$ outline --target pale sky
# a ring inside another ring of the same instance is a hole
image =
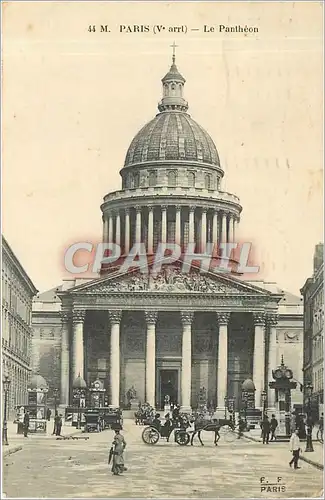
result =
[[[240,227],[241,240],[253,242],[261,272],[251,278],[277,282],[280,287],[297,294],[312,270],[314,245],[323,240],[323,143],[322,139],[323,101],[323,58],[322,3],[229,3],[224,4],[182,3],[9,3],[4,7],[3,18],[3,234],[40,292],[59,285],[64,276],[63,253],[67,245],[81,240],[100,241],[102,234],[100,205],[105,194],[120,188],[119,171],[122,167],[127,149],[133,137],[143,125],[155,116],[161,95],[161,79],[170,68],[172,41],[178,45],[176,64],[186,80],[184,97],[189,101],[189,114],[209,132],[217,147],[225,175],[222,188],[240,197],[243,209]],[[218,31],[218,24],[258,26],[259,34],[223,34]],[[120,25],[150,25],[149,33],[119,33]],[[170,33],[168,27],[185,26],[188,33]],[[151,28],[156,24],[166,26],[163,32],[154,34]],[[215,33],[203,33],[204,24],[215,27]],[[111,33],[100,33],[100,24],[109,26]],[[97,25],[96,33],[88,32],[88,25]]]

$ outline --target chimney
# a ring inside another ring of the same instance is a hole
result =
[[[324,248],[323,243],[320,243],[315,246],[314,258],[313,262],[314,266],[314,273],[316,273],[322,264],[324,259],[323,252],[324,252]]]

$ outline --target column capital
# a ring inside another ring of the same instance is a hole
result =
[[[194,317],[194,312],[192,311],[181,311],[181,320],[183,325],[191,325]]]
[[[61,321],[62,323],[66,323],[69,322],[72,316],[71,311],[66,311],[62,310],[64,311],[60,311],[60,315]]]
[[[111,324],[119,324],[121,321],[122,314],[122,310],[117,310],[113,311],[109,311],[109,320]]]
[[[125,208],[124,211],[125,211],[125,215],[129,215],[130,213],[130,208]]]
[[[253,318],[254,324],[255,326],[260,325],[264,325],[265,323],[265,313],[263,312],[253,312]]]
[[[168,209],[167,205],[161,205],[161,210],[163,211],[167,211],[167,207]]]
[[[228,324],[230,317],[230,312],[223,312],[221,313],[217,313],[217,317],[219,326],[222,325],[228,325]]]
[[[175,207],[176,211],[180,211],[181,209],[181,205],[175,205]]]
[[[141,212],[142,208],[140,205],[136,205],[135,208],[136,212],[139,213]]]
[[[81,323],[83,323],[85,318],[86,311],[84,310],[74,310],[72,314],[72,320],[74,324]]]
[[[147,207],[149,212],[152,212],[154,207],[152,206],[154,205],[148,205],[148,207]]]
[[[278,322],[279,318],[279,315],[276,313],[266,313],[266,323],[270,326],[276,326]]]
[[[149,324],[156,324],[158,316],[158,312],[156,311],[145,311],[145,315],[146,323]]]
[[[207,207],[202,207],[201,211],[203,215],[204,212],[206,214],[208,210]]]
[[[189,211],[192,212],[194,212],[196,208],[196,206],[194,205],[190,205],[189,207]]]

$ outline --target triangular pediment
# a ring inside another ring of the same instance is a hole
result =
[[[238,295],[271,296],[275,294],[257,286],[242,281],[229,273],[211,272],[202,273],[199,268],[191,267],[190,272],[186,273],[182,272],[181,266],[176,263],[162,266],[161,272],[155,273],[141,272],[141,269],[133,270],[123,274],[117,271],[98,279],[86,283],[70,289],[69,293],[78,295],[122,293],[141,293],[145,292],[174,294],[185,293],[196,293],[220,295]]]

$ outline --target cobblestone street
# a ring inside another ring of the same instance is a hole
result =
[[[219,497],[234,497],[241,498],[256,497],[265,498],[296,497],[317,497],[321,495],[323,486],[323,472],[301,461],[301,469],[296,471],[289,468],[288,463],[291,456],[288,450],[288,443],[272,443],[268,446],[244,439],[227,442],[224,438],[220,439],[218,447],[213,446],[212,433],[203,433],[202,438],[205,446],[201,447],[198,442],[193,446],[182,447],[174,443],[159,442],[156,446],[145,445],[141,438],[142,427],[137,427],[132,421],[126,421],[123,433],[127,442],[125,459],[128,470],[123,476],[113,476],[107,463],[108,450],[112,440],[113,432],[107,431],[97,434],[90,434],[89,440],[79,440],[59,441],[53,437],[43,438],[31,435],[23,444],[23,450],[4,458],[3,490],[7,497],[100,498],[115,497],[151,498],[192,497],[208,498]],[[270,484],[277,482],[278,475],[282,477],[281,484],[285,486],[285,491],[275,493],[261,490],[260,478],[264,477]]]

